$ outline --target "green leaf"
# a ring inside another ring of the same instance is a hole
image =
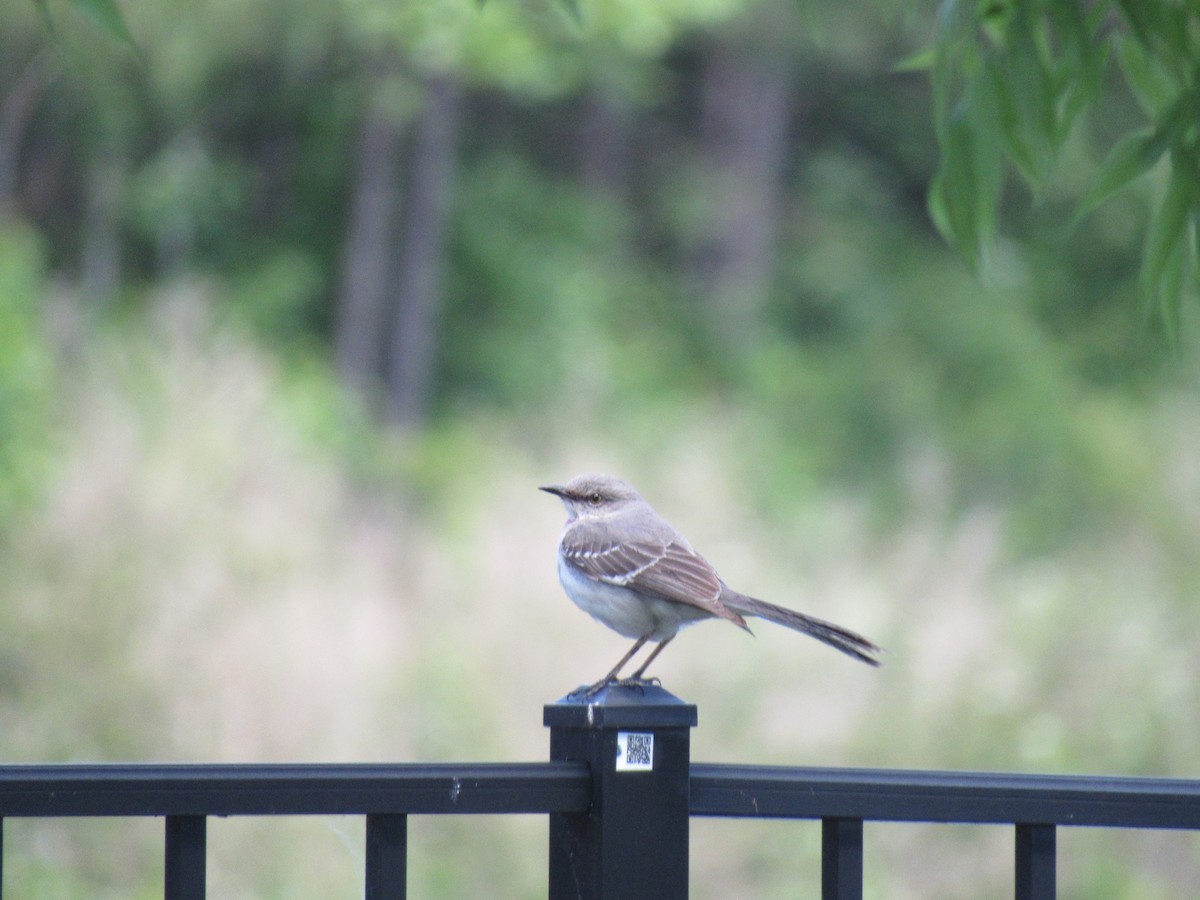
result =
[[[1137,42],[1151,55],[1157,58],[1173,60],[1177,53],[1187,53],[1186,11],[1173,4],[1156,0],[1116,0],[1116,6],[1121,10]]]
[[[892,67],[892,73],[908,73],[933,70],[937,55],[936,47],[930,46],[917,51],[895,63]]]
[[[1176,101],[1181,87],[1155,57],[1137,40],[1126,38],[1117,41],[1117,54],[1121,69],[1132,91],[1145,111],[1156,119]]]
[[[559,4],[567,13],[574,23],[579,24],[583,24],[583,15],[581,7],[580,0],[558,0]]]
[[[930,211],[936,225],[945,239],[973,264],[978,254],[979,238],[973,200],[976,190],[974,175],[972,138],[966,120],[960,115],[948,127],[942,149],[942,161],[931,186]]]
[[[52,37],[56,35],[56,29],[48,7],[48,0],[33,0],[36,8],[46,30]]]
[[[976,233],[980,242],[980,249],[985,250],[995,234],[999,203],[1003,183],[1004,167],[1003,151],[1004,143],[1003,124],[994,80],[981,76],[967,93],[967,106],[972,134],[972,177],[975,190],[973,201]]]
[[[1083,3],[1051,3],[1047,10],[1048,19],[1061,59],[1058,74],[1062,81],[1060,85],[1060,126],[1068,130],[1077,114],[1101,92],[1112,44],[1101,36],[1106,26],[1108,10],[1098,4],[1088,12]],[[1065,132],[1059,140],[1065,139]]]
[[[112,38],[136,53],[138,49],[115,0],[67,0],[75,12],[86,18]],[[33,0],[47,33],[53,37],[58,33],[50,12],[48,0]]]
[[[122,13],[114,0],[68,0],[75,10],[90,20],[113,38],[132,49],[136,46],[133,38],[127,27]]]
[[[1166,258],[1156,286],[1148,291],[1148,296],[1151,301],[1147,308],[1156,309],[1161,320],[1167,340],[1171,345],[1177,345],[1180,331],[1184,271],[1186,259],[1185,246],[1181,240],[1170,252]]]
[[[1009,37],[1010,27],[1018,11],[1017,4],[1011,0],[985,0],[980,5],[977,13],[980,27],[989,37],[992,41],[999,45],[1004,45]]]
[[[999,121],[995,106],[995,98],[988,86],[987,77],[974,80],[957,114],[947,123],[942,143],[942,162],[934,178],[928,198],[928,208],[935,225],[947,241],[955,247],[973,269],[977,270],[984,261],[995,230],[1003,171],[1003,160],[1000,152]]]
[[[994,60],[989,69],[997,111],[1003,129],[1004,147],[1022,174],[1035,190],[1053,161],[1057,131],[1056,96],[1057,90],[1052,73],[1043,61],[1034,38],[1020,20],[1010,40],[1008,51]]]
[[[931,76],[935,124],[939,143],[944,144],[949,123],[953,115],[957,92],[961,89],[964,72],[977,69],[979,49],[973,38],[974,33],[969,14],[957,0],[944,0],[938,10],[936,35],[933,46],[934,58]]]
[[[1200,202],[1193,206],[1190,222],[1192,233],[1194,258],[1198,267],[1200,267]],[[1200,282],[1195,286],[1200,290]],[[1200,275],[1200,271],[1196,274]]]
[[[1171,176],[1161,204],[1151,223],[1143,255],[1141,282],[1143,294],[1151,303],[1157,299],[1164,317],[1164,324],[1170,327],[1173,316],[1177,318],[1181,297],[1184,265],[1188,257],[1187,225],[1197,196],[1196,173],[1189,171],[1176,158],[1173,163]]]
[[[1167,148],[1166,136],[1162,129],[1152,130],[1146,129],[1129,134],[1116,145],[1102,164],[1095,179],[1079,203],[1075,216],[1076,223],[1097,207],[1151,168],[1161,157]]]
[[[949,244],[955,245],[955,230],[953,222],[953,215],[949,207],[949,195],[943,170],[939,170],[932,179],[927,197],[927,208],[931,219],[936,229]]]

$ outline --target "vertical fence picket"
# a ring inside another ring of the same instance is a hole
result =
[[[1056,900],[1056,831],[1054,825],[1017,823],[1016,828],[1015,869],[1015,900]]]
[[[166,817],[165,836],[164,891],[164,900],[204,900],[206,889],[206,818],[202,815],[170,815]]]
[[[822,900],[861,900],[863,887],[863,820],[839,817],[822,819]]]
[[[365,900],[404,900],[406,892],[407,837],[407,816],[400,814],[367,814],[366,819],[366,845]]]

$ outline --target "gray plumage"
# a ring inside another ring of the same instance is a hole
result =
[[[709,563],[627,483],[611,476],[584,474],[565,484],[540,488],[561,498],[569,514],[559,544],[558,575],[566,593],[579,607],[607,626],[638,643],[603,680],[592,686],[592,691],[616,679],[619,671],[647,640],[660,643],[632,678],[639,680],[650,662],[684,625],[706,618],[721,618],[749,631],[745,616],[762,618],[809,635],[869,665],[878,666],[879,647],[861,635],[837,625],[739,593],[728,586]]]

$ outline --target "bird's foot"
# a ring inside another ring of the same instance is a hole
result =
[[[610,678],[606,678],[589,685],[580,687],[568,694],[568,697],[573,698],[577,697],[585,700],[589,700],[609,685],[618,683],[614,679]]]
[[[607,687],[618,687],[635,689],[644,694],[646,687],[661,687],[661,680],[655,677],[649,678],[636,676],[620,679],[608,677],[588,686],[582,686],[571,692],[568,697],[590,700]]]
[[[633,688],[644,694],[646,687],[661,687],[661,681],[658,677],[645,678],[638,676],[634,676],[613,682],[614,686]]]

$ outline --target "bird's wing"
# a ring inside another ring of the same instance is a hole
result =
[[[589,529],[578,528],[570,530],[562,542],[562,553],[567,563],[594,580],[628,588],[642,594],[692,605],[744,626],[744,619],[725,607],[720,599],[723,585],[715,569],[701,556],[689,547],[676,541],[663,542],[651,540],[620,542],[600,533],[589,533]]]

